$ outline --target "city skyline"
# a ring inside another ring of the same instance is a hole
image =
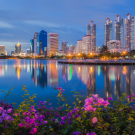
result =
[[[0,7],[1,12],[0,29],[0,44],[5,45],[9,55],[11,50],[14,50],[14,45],[18,42],[20,42],[22,46],[22,49],[26,51],[29,47],[29,41],[33,35],[34,32],[39,31],[43,29],[49,33],[51,32],[59,34],[59,51],[60,49],[62,41],[66,41],[70,44],[76,45],[77,40],[81,39],[85,35],[87,30],[86,25],[89,24],[90,20],[93,20],[96,25],[97,29],[96,31],[97,35],[97,41],[96,45],[101,47],[104,43],[104,26],[105,18],[108,17],[113,21],[113,28],[117,13],[125,19],[127,13],[131,13],[131,17],[135,15],[133,5],[133,1],[122,0],[116,1],[117,0],[112,1],[108,1],[104,0],[102,2],[98,0],[94,1],[90,1],[78,2],[69,0],[69,1],[52,1],[43,2],[45,1],[38,2],[34,0],[26,1],[6,1],[1,0],[0,5],[1,3],[1,9]],[[114,31],[113,36],[114,38]]]

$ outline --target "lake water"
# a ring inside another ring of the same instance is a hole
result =
[[[80,92],[81,95],[84,96],[95,93],[99,94],[99,96],[104,97],[111,97],[115,100],[118,100],[122,93],[126,93],[128,97],[128,95],[135,94],[135,66],[123,66],[89,65],[82,65],[62,64],[58,64],[56,60],[32,60],[18,59],[12,60],[2,59],[0,62],[0,90],[9,90],[14,85],[14,89],[13,91],[14,95],[9,96],[7,101],[12,103],[15,102],[19,103],[23,100],[22,96],[23,92],[22,90],[22,85],[25,85],[30,94],[30,95],[37,94],[35,101],[44,101],[49,99],[53,106],[57,107],[57,101],[56,97],[58,93],[58,90],[54,90],[53,87],[58,85],[64,89],[65,89],[65,94],[70,104],[75,100],[75,96],[70,91]],[[4,93],[0,93],[0,100],[4,99]]]

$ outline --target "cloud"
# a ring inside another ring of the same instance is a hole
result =
[[[6,22],[0,22],[0,28],[14,28],[14,26]]]

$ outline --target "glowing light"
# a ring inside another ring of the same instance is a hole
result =
[[[92,55],[92,53],[89,54]]]
[[[79,66],[78,69],[78,73],[80,73],[81,68]]]
[[[81,53],[77,54],[80,55],[80,54]]]
[[[70,54],[69,55],[70,57]]]
[[[127,73],[127,69],[125,65],[123,68],[123,69],[122,73],[125,74]]]

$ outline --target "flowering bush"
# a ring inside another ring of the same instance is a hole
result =
[[[74,108],[71,109],[71,107],[66,99],[64,92],[61,87],[54,87],[54,89],[59,91],[57,96],[58,102],[58,107],[54,109],[51,102],[47,101],[39,101],[38,105],[35,104],[33,99],[37,96],[36,95],[30,96],[24,85],[23,87],[24,95],[23,93],[24,100],[17,109],[8,103],[0,102],[0,134],[3,135],[29,135],[33,134],[36,135],[135,135],[135,105],[134,103],[135,99],[135,95],[129,96],[126,100],[126,96],[124,93],[119,102],[115,101],[110,97],[106,98],[100,98],[97,94],[93,94],[88,97],[84,98],[77,92],[75,92],[77,102],[74,102]],[[59,102],[63,102],[63,106],[59,106]]]

